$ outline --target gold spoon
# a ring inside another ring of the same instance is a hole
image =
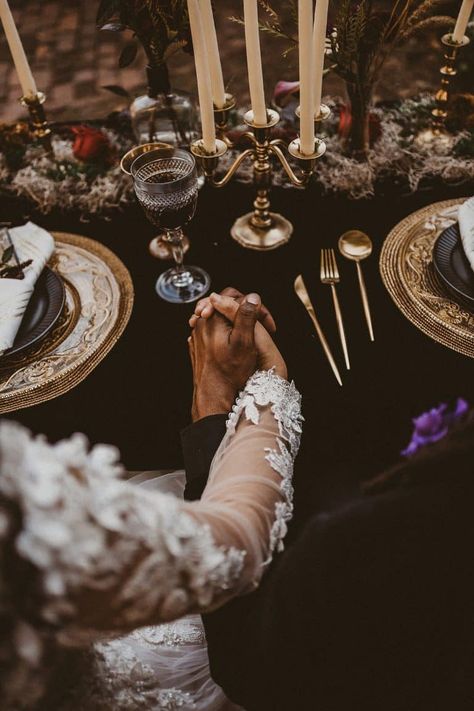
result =
[[[374,341],[374,335],[367,293],[364,279],[360,262],[371,255],[373,247],[372,242],[369,236],[360,230],[351,230],[346,232],[339,238],[338,245],[340,253],[345,257],[356,262],[358,278],[363,306],[371,341]]]

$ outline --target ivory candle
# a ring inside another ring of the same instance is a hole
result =
[[[314,109],[313,86],[313,17],[312,0],[299,0],[298,8],[299,58],[300,102],[300,149],[303,155],[311,155],[314,151]]]
[[[463,0],[455,26],[453,33],[453,40],[458,43],[462,42],[469,20],[474,4],[474,0]]]
[[[212,96],[214,104],[217,108],[223,108],[225,104],[225,90],[216,32],[214,18],[211,4],[211,0],[200,0],[200,4],[205,43],[208,51]]]
[[[329,0],[316,0],[314,24],[314,33],[313,37],[314,45],[314,106],[315,117],[319,115],[321,107],[322,86],[325,54],[326,32]]]
[[[244,13],[245,35],[247,59],[249,83],[252,109],[254,116],[254,120],[257,125],[265,125],[267,122],[267,116],[264,89],[263,78],[258,20],[258,9],[257,0],[244,0]]]
[[[216,139],[214,115],[212,95],[208,55],[205,40],[202,18],[199,5],[198,0],[188,0],[188,11],[193,44],[199,101],[201,117],[203,144],[204,150],[208,153],[216,153]]]
[[[5,32],[6,37],[12,56],[24,97],[37,95],[37,87],[29,65],[9,6],[7,0],[0,0],[0,16]]]

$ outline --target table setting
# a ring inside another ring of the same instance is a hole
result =
[[[123,121],[60,126],[48,120],[47,97],[38,90],[6,1],[2,0],[1,15],[18,73],[30,119],[2,133],[5,189],[0,192],[2,268],[0,299],[7,316],[0,324],[0,411],[56,438],[73,428],[87,430],[92,440],[120,440],[131,466],[149,465],[159,425],[165,464],[179,459],[176,431],[186,423],[190,373],[185,346],[189,313],[198,298],[231,284],[248,291],[258,290],[282,323],[276,338],[312,402],[328,413],[324,424],[309,416],[309,429],[338,432],[337,410],[342,421],[365,418],[386,448],[391,435],[377,414],[388,396],[409,413],[427,398],[434,386],[429,364],[451,374],[444,386],[449,398],[469,389],[467,375],[474,352],[472,199],[474,158],[458,152],[467,130],[455,123],[454,99],[456,68],[467,45],[471,0],[460,3],[458,18],[450,18],[441,44],[441,90],[420,101],[391,108],[375,107],[359,121],[353,96],[350,135],[343,137],[340,123],[347,120],[339,104],[322,90],[330,66],[343,66],[342,50],[346,17],[338,14],[333,32],[327,32],[329,2],[300,0],[296,5],[297,54],[300,81],[269,96],[260,44],[262,21],[256,0],[244,0],[242,17],[251,107],[241,106],[226,85],[219,53],[219,33],[209,1],[190,0],[186,4],[186,34],[192,37],[199,104],[195,128],[175,141],[157,125],[137,142],[137,116],[122,133]],[[382,136],[362,145],[357,140],[379,114]],[[400,157],[395,174],[387,163],[384,141],[395,150],[395,133]],[[365,454],[365,440],[353,441],[353,449]],[[89,145],[94,145],[95,163],[85,159]],[[19,163],[14,168],[12,145],[19,149]],[[138,416],[140,435],[129,438]],[[160,396],[150,405],[151,386]],[[31,241],[40,252],[33,254],[26,247]],[[386,121],[398,121],[394,134]]]
[[[7,596],[6,619],[14,644],[6,644],[8,702],[52,707],[127,706],[201,708],[260,708],[262,700],[286,710],[305,681],[311,706],[314,668],[337,705],[339,667],[323,649],[347,650],[365,699],[370,697],[372,661],[349,641],[364,641],[380,663],[382,682],[395,650],[407,669],[419,669],[415,640],[443,637],[451,654],[452,608],[469,617],[469,602],[451,569],[453,555],[468,539],[470,466],[474,381],[474,94],[458,91],[459,76],[472,61],[473,0],[450,3],[451,18],[432,0],[243,0],[229,22],[241,36],[247,97],[232,86],[222,15],[213,0],[99,0],[96,24],[101,32],[122,33],[119,67],[144,60],[147,86],[129,104],[102,118],[71,108],[68,121],[55,121],[44,74],[36,74],[31,43],[22,41],[24,16],[0,0],[0,19],[21,87],[22,118],[0,126],[0,401],[5,559],[17,592],[16,569],[26,574],[25,596]],[[268,600],[284,614],[273,616],[282,633],[247,649],[300,650],[282,665],[291,670],[276,693],[273,665],[247,664],[251,676],[269,679],[265,692],[247,700],[235,696],[233,670]],[[420,63],[420,94],[410,96],[394,81],[395,100],[379,101],[375,92],[382,75],[391,75],[399,48],[425,42],[440,69],[432,88]],[[280,41],[282,77],[272,92],[267,81],[269,38]],[[301,590],[311,619],[321,596],[328,635],[314,647]],[[195,93],[177,90],[171,75],[182,59],[192,71]],[[394,636],[381,638],[377,622],[391,608]],[[218,606],[222,601],[238,621],[227,628]],[[328,88],[335,74],[344,85],[344,99]],[[425,659],[430,680],[442,655],[434,645],[435,666]],[[446,599],[462,604],[448,605],[441,629],[438,612]],[[207,681],[231,698],[217,701]],[[230,686],[219,677],[219,664],[229,669]],[[23,670],[32,667],[31,700]],[[465,571],[464,556],[457,555],[456,571]],[[224,648],[213,645],[214,623]],[[356,684],[342,681],[351,698]]]
[[[124,330],[129,318],[133,303],[133,286],[129,273],[117,257],[102,245],[79,235],[56,232],[51,234],[30,222],[23,226],[5,230],[11,245],[6,248],[24,267],[21,276],[7,272],[0,281],[0,300],[2,316],[0,334],[0,413],[14,411],[57,397],[80,383],[105,356]]]

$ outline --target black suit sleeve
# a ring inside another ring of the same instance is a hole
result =
[[[190,425],[181,432],[181,441],[186,477],[185,499],[190,500],[195,500],[200,498],[206,485],[210,467],[213,458],[225,434],[227,414],[219,414],[204,418]]]

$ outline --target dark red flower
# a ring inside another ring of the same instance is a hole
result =
[[[342,104],[339,109],[339,118],[338,133],[343,139],[347,139],[351,132],[352,120],[351,105]],[[369,134],[370,146],[372,147],[382,135],[382,128],[379,116],[373,112],[370,112],[368,116],[369,126]]]
[[[112,147],[106,135],[99,129],[85,125],[78,125],[71,128],[75,137],[73,145],[73,153],[76,159],[85,162],[109,162],[112,154]]]

